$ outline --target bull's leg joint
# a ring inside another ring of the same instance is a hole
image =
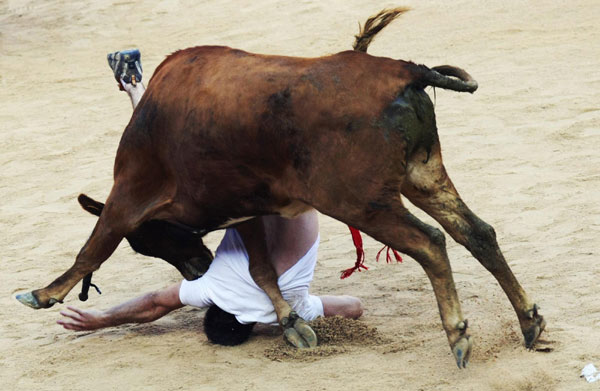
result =
[[[63,300],[59,300],[54,298],[50,298],[48,302],[49,306],[51,306],[57,303],[63,304]]]
[[[528,310],[526,313],[527,318],[529,319],[533,319],[538,316],[538,312],[541,308],[536,304],[534,304],[532,309]]]
[[[295,322],[299,317],[299,316],[295,311],[291,311],[288,317],[286,317],[282,318],[280,323],[283,328],[293,327],[293,326]]]
[[[464,335],[466,333],[468,326],[468,321],[466,318],[465,320],[458,323],[457,328],[460,332],[460,335]]]

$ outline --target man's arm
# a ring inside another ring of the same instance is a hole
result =
[[[107,327],[115,326],[127,323],[144,323],[156,320],[170,312],[183,306],[179,298],[179,290],[181,283],[177,283],[167,288],[149,293],[114,307],[106,311],[88,310],[81,310],[74,307],[67,306],[70,311],[61,311],[62,318],[56,322],[61,325],[66,329],[80,331],[97,329]]]

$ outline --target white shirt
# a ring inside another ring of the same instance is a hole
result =
[[[206,273],[199,279],[192,281],[183,280],[179,293],[180,301],[184,304],[199,307],[205,307],[215,304],[225,311],[235,315],[239,322],[245,324],[255,322],[271,324],[277,324],[277,317],[272,302],[266,294],[254,281],[250,274],[249,267],[249,258],[242,240],[236,229],[228,228],[216,252],[215,257]],[[319,236],[314,244],[300,260],[278,278],[278,284],[283,297],[302,318],[309,321],[323,315],[323,305],[319,297],[308,294],[308,290],[314,274],[319,240]]]

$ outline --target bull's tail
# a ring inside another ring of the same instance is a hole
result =
[[[378,33],[391,22],[404,13],[411,9],[407,7],[398,7],[391,9],[385,9],[381,11],[376,15],[369,17],[363,26],[359,26],[359,34],[355,36],[355,41],[352,48],[356,51],[366,52],[369,45]]]
[[[459,68],[447,65],[430,68],[422,67],[424,71],[419,79],[423,86],[432,86],[462,92],[467,92],[472,93],[477,90],[478,86],[477,82],[465,71]],[[377,14],[368,18],[363,26],[359,25],[360,29],[359,34],[355,36],[355,41],[352,48],[356,51],[366,52],[369,45],[378,33],[390,23],[401,15],[410,10],[408,7],[398,7],[391,9],[384,9]]]
[[[467,92],[472,93],[476,91],[478,87],[478,83],[467,72],[460,68],[443,64],[442,66],[437,66],[426,70],[423,74],[421,80],[425,85],[462,92]]]

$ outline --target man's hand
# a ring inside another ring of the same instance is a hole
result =
[[[64,318],[57,321],[58,324],[63,326],[65,329],[79,331],[93,330],[108,326],[104,322],[103,312],[95,310],[81,310],[75,307],[67,306],[68,311],[60,311],[60,313]]]

